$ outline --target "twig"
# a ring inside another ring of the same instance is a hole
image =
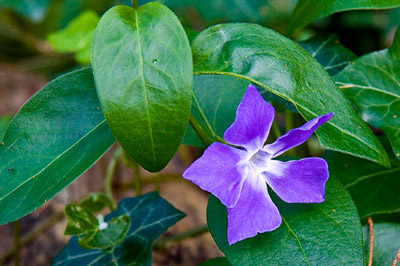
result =
[[[392,266],[396,266],[397,264],[400,260],[400,249],[399,249],[396,256],[394,261],[392,265]]]
[[[193,115],[190,115],[189,122],[190,124],[205,146],[208,147],[213,142],[211,139],[203,129]]]
[[[34,241],[42,234],[48,230],[56,224],[56,223],[64,218],[64,212],[57,212],[44,221],[38,225],[32,230],[25,235],[21,237],[20,244],[20,249],[28,245]],[[15,252],[14,248],[4,254],[4,256],[0,258],[0,265],[2,265],[8,260],[12,258]]]
[[[116,166],[118,161],[122,154],[122,148],[118,147],[114,152],[108,166],[105,181],[104,190],[105,188],[105,193],[110,200],[111,200],[113,207],[114,210],[116,206],[116,203],[112,193],[112,182]]]
[[[156,249],[161,249],[169,242],[171,242],[178,243],[182,241],[190,238],[194,238],[208,232],[209,231],[207,226],[205,225],[200,227],[199,227],[185,232],[181,234],[172,236],[170,237],[160,238],[154,242],[153,247]]]
[[[135,162],[133,162],[133,169],[134,173],[135,187],[136,196],[138,196],[142,195],[142,181],[141,177],[140,168],[139,164]]]
[[[373,243],[374,239],[373,226],[373,222],[371,217],[368,217],[368,221],[369,235],[369,251],[368,266],[372,266],[373,260],[373,253],[374,245]]]

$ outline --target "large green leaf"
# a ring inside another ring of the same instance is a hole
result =
[[[394,223],[375,223],[373,226],[374,238],[373,261],[372,265],[377,266],[390,266],[393,262],[400,247],[400,224]],[[369,245],[368,226],[364,226],[364,239],[365,255],[369,254]]]
[[[38,22],[42,20],[46,14],[50,1],[51,0],[0,0],[0,9],[3,8],[9,8],[13,10],[19,14],[27,17],[33,21]]]
[[[118,205],[118,209],[105,217],[106,222],[115,217],[125,214],[129,216],[131,221],[129,230],[125,239],[119,244],[115,246],[110,250],[86,250],[79,246],[77,242],[77,237],[73,237],[67,245],[57,256],[53,261],[53,265],[94,265],[104,266],[113,265],[151,265],[151,250],[152,242],[171,226],[184,217],[185,214],[176,209],[166,201],[158,196],[158,192],[154,192],[139,197],[123,199]]]
[[[159,171],[166,165],[175,153],[183,137],[189,118],[192,93],[192,57],[189,43],[183,28],[175,15],[163,5],[156,3],[150,3],[140,7],[136,10],[126,6],[116,6],[109,10],[101,19],[96,30],[92,50],[92,63],[99,96],[105,116],[113,133],[126,152],[145,168],[150,171]]]
[[[369,216],[373,214],[392,213],[400,210],[400,199],[399,195],[400,187],[400,162],[392,157],[392,168],[388,169],[374,163],[362,159],[347,155],[340,154],[335,152],[326,152],[323,156],[329,164],[329,169],[331,174],[338,177],[349,191],[357,207],[359,214],[362,218]]]
[[[332,76],[339,72],[348,65],[356,58],[355,54],[340,44],[339,39],[337,35],[317,35],[307,40],[299,43],[300,47],[301,46],[313,56],[325,69]]]
[[[214,196],[210,196],[207,212],[208,225],[211,233],[218,246],[232,265],[270,265],[316,265],[320,266],[341,265],[363,265],[362,231],[356,209],[349,194],[338,181],[331,177],[327,183],[325,201],[320,204],[286,204],[274,197],[283,220],[282,225],[275,231],[259,234],[255,237],[244,240],[230,246],[227,241],[227,214],[225,206]]]
[[[400,46],[400,28],[396,34],[394,42],[393,49],[379,51],[368,54],[361,57],[348,66],[341,72],[335,76],[337,83],[345,94],[352,102],[360,113],[363,119],[371,125],[378,128],[382,129],[388,137],[392,145],[396,157],[400,159],[400,49],[397,47]]]
[[[327,148],[347,153],[374,161],[389,167],[387,154],[380,143],[370,130],[355,112],[328,74],[318,62],[313,59],[311,55],[294,42],[271,30],[257,25],[241,23],[235,24],[223,24],[212,27],[200,33],[193,43],[193,50],[195,74],[213,74],[228,75],[245,78],[261,86],[275,94],[293,103],[301,114],[308,120],[320,115],[331,112],[335,114],[331,120],[320,127],[316,133],[322,145]]]
[[[354,1],[332,0],[298,0],[297,4],[291,15],[289,27],[289,31],[290,33],[297,29],[301,28],[307,25],[315,20],[325,17],[338,12],[350,10],[358,10],[379,9],[383,9],[394,8],[400,6],[400,2],[397,0],[360,0]]]
[[[0,224],[9,222],[25,215],[39,207],[73,181],[91,166],[115,141],[104,118],[96,93],[91,69],[83,69],[64,75],[51,82],[35,95],[23,106],[10,123],[0,146]]]

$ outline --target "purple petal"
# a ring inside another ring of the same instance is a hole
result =
[[[268,193],[266,184],[262,177],[263,176],[253,177],[249,176],[244,182],[240,197],[235,207],[231,208],[227,208],[228,216],[228,241],[230,245],[247,238],[255,236],[256,234],[274,230],[280,226],[281,222],[281,217],[277,208],[272,201]]]
[[[264,144],[268,136],[269,132],[274,116],[274,108],[264,100],[254,85],[249,85],[243,98],[237,109],[235,122],[225,131],[224,139],[231,144],[244,147],[250,152],[260,149]]]
[[[329,177],[328,166],[326,162],[320,158],[313,157],[295,161],[284,162],[275,160],[271,160],[269,163],[268,172],[264,172],[264,177],[267,183],[283,201],[290,203],[319,203],[324,201],[325,188],[325,184]]]
[[[185,170],[183,177],[199,186],[200,188],[213,194],[227,207],[231,207],[235,206],[239,198],[242,187],[243,186],[244,178],[237,164],[241,159],[242,157],[247,155],[246,152],[220,143],[214,143],[209,146],[201,157]]]
[[[317,117],[309,121],[300,127],[291,130],[277,139],[276,141],[271,144],[268,144],[264,146],[263,150],[267,151],[267,152],[272,154],[272,158],[280,155],[286,151],[303,143],[309,138],[318,127],[329,120],[333,115],[333,113],[329,113],[324,115]]]

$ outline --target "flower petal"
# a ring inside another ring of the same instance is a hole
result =
[[[274,230],[280,226],[281,222],[281,217],[277,208],[272,201],[268,193],[266,184],[261,175],[257,177],[249,177],[245,180],[239,200],[234,208],[227,208],[228,216],[228,243],[231,245],[241,240],[255,236],[256,234]]]
[[[244,151],[233,148],[224,144],[218,143],[214,143],[209,146],[201,157],[185,170],[183,177],[199,186],[200,188],[213,194],[227,207],[231,207],[235,206],[239,198],[242,189],[244,178],[237,163],[241,160],[242,157],[248,154]]]
[[[313,157],[295,161],[284,162],[275,160],[271,160],[269,163],[268,172],[264,172],[264,177],[267,183],[283,201],[290,203],[319,203],[324,201],[325,188],[325,184],[329,177],[328,166],[326,162],[320,158]]]
[[[318,127],[329,120],[333,115],[333,113],[329,113],[324,115],[317,117],[309,121],[300,127],[291,130],[277,139],[276,141],[270,144],[265,145],[263,149],[264,150],[272,154],[272,158],[280,155],[286,151],[303,143],[309,138]]]
[[[253,152],[261,148],[264,144],[268,136],[269,132],[274,116],[274,108],[264,100],[254,85],[249,85],[243,98],[237,109],[235,122],[225,131],[224,139],[231,144],[244,147],[250,152]]]

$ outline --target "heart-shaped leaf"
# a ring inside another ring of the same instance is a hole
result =
[[[77,237],[73,237],[67,245],[57,256],[53,261],[53,265],[97,265],[101,266],[108,265],[151,265],[151,250],[152,242],[171,226],[184,217],[185,214],[176,209],[166,201],[160,197],[156,191],[139,197],[123,199],[119,204],[117,209],[105,217],[106,223],[113,218],[124,214],[128,216],[131,221],[127,236],[123,239],[121,243],[115,246],[110,250],[90,250],[84,249],[77,244]]]
[[[301,114],[308,120],[330,112],[335,114],[333,118],[319,128],[316,132],[322,146],[356,156],[374,161],[386,166],[390,165],[386,152],[378,140],[356,113],[328,74],[314,58],[297,44],[272,30],[253,24],[237,23],[233,24],[223,24],[212,27],[200,33],[193,43],[193,50],[195,74],[212,74],[229,75],[247,79],[252,82],[293,103]]]
[[[153,172],[161,170],[170,160],[175,153],[183,137],[189,118],[192,93],[192,59],[190,45],[183,28],[174,13],[164,6],[158,3],[150,3],[140,7],[136,10],[127,6],[116,6],[110,9],[101,19],[96,29],[92,49],[92,62],[98,93],[106,119],[118,141],[128,154],[146,169]]]
[[[351,10],[385,9],[398,7],[400,4],[398,0],[362,0],[354,1],[332,0],[299,0],[295,8],[292,13],[290,20],[289,29],[289,33],[293,32],[297,29],[302,28],[315,20],[325,17],[334,13]]]
[[[60,77],[51,82],[30,99],[20,110],[11,121],[0,146],[0,217],[0,224],[10,222],[31,212],[39,207],[73,181],[91,166],[115,141],[113,136],[104,118],[96,92],[91,69],[85,69],[73,72]]]
[[[210,196],[207,213],[208,226],[213,237],[218,246],[232,265],[270,265],[316,265],[320,266],[341,265],[363,265],[363,249],[361,225],[354,205],[349,194],[338,181],[331,176],[327,183],[325,201],[319,204],[288,204],[274,198],[283,219],[282,225],[274,231],[260,234],[252,238],[246,239],[230,246],[227,241],[227,215],[226,208],[215,196]]]
[[[395,40],[392,48],[388,50],[387,49],[365,55],[356,60],[336,76],[335,79],[342,90],[345,94],[352,102],[360,113],[363,119],[371,125],[378,128],[382,129],[388,137],[392,145],[396,157],[400,160],[400,49],[397,47],[400,46],[400,27],[397,31]]]

